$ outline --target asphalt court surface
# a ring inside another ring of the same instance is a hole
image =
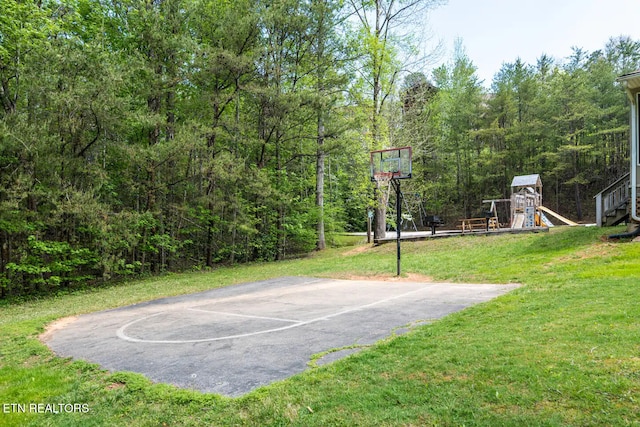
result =
[[[328,363],[395,333],[403,332],[416,325],[427,323],[468,306],[491,299],[514,289],[517,285],[459,284],[322,279],[306,277],[285,277],[276,279],[231,286],[188,295],[160,299],[111,310],[88,314],[65,320],[45,334],[44,341],[57,355],[96,363],[111,371],[131,371],[143,374],[153,381],[173,384],[180,387],[232,396],[240,396],[256,388],[284,379],[308,369],[308,363],[317,353],[330,352],[317,363]]]

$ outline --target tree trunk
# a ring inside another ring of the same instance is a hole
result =
[[[278,236],[277,243],[277,247],[276,260],[283,260],[286,256],[286,241],[285,218],[286,215],[284,202],[279,199],[278,204],[277,235]],[[282,179],[283,169],[281,156],[280,143],[282,136],[279,130],[275,143],[276,169],[276,187],[277,191],[281,191],[282,187]]]
[[[373,78],[373,100],[372,123],[372,136],[375,149],[381,148],[382,139],[380,133],[379,121],[381,112],[381,96],[382,88],[381,84],[382,72],[381,65],[382,59],[380,55],[379,47],[376,47],[373,53],[373,62],[372,66]],[[384,197],[387,189],[378,187],[374,221],[375,221],[374,234],[374,239],[384,238],[386,234],[386,204]],[[376,0],[375,5],[375,37],[378,41],[381,36],[382,16],[382,8],[380,2]]]
[[[324,175],[325,163],[324,140],[324,128],[322,112],[319,112],[318,117],[318,131],[317,146],[316,169],[316,205],[318,209],[317,238],[316,250],[322,250],[326,248],[324,218]]]
[[[385,196],[388,189],[386,185],[388,183],[384,183],[383,182],[381,186],[380,183],[376,183],[376,187],[375,196],[376,202],[375,213],[374,240],[380,239],[386,237],[386,203]]]
[[[205,250],[206,264],[207,267],[213,267],[213,235],[214,221],[211,217],[207,222],[207,227],[206,246]],[[211,213],[213,208],[211,203],[209,203],[209,210]]]
[[[237,217],[238,209],[237,194],[234,198],[233,211],[232,215],[233,221],[232,219],[231,242],[231,248],[230,261],[232,264],[235,263],[236,246],[237,230]]]
[[[578,221],[582,220],[583,219],[582,208],[581,195],[580,188],[580,184],[576,182],[574,185],[575,198],[576,204],[576,213]]]

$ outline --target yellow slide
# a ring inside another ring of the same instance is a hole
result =
[[[566,224],[570,226],[577,226],[580,225],[570,220],[551,210],[543,206],[539,206],[538,209],[549,214],[554,217]]]

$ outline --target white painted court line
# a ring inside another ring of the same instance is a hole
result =
[[[128,336],[125,332],[127,328],[135,324],[143,321],[166,313],[167,311],[157,313],[137,319],[126,324],[119,328],[116,333],[117,337],[125,341],[140,343],[165,344],[182,344],[208,342],[250,337],[258,335],[286,330],[310,324],[360,310],[368,308],[417,293],[429,288],[431,286],[427,285],[416,290],[389,297],[370,303],[354,307],[331,314],[323,316],[313,319],[294,323],[286,326],[259,331],[220,337],[198,339],[186,340],[155,340],[141,339]],[[282,319],[271,319],[274,320],[284,320]],[[202,312],[207,310],[198,310]]]
[[[261,319],[279,321],[291,323],[298,323],[302,321],[296,320],[279,318],[259,316],[251,315],[226,312],[196,308],[187,308],[187,310],[192,311],[204,312],[207,313],[220,314],[228,316],[234,316],[239,317]]]

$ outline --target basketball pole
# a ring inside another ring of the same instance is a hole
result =
[[[378,183],[374,190],[374,198],[376,189],[381,192],[380,183],[388,183],[386,194],[386,200],[376,200],[377,204],[384,203],[384,208],[388,207],[390,190],[392,184],[396,191],[396,227],[397,237],[396,241],[397,251],[397,276],[401,276],[401,243],[402,203],[402,197],[400,179],[408,179],[412,177],[412,146],[370,151],[370,165],[371,181]],[[386,223],[386,218],[376,219],[376,227],[374,230],[374,242],[380,243],[380,236],[377,236],[378,226]],[[386,227],[379,231],[386,236]],[[376,209],[375,213],[377,216],[382,209]]]
[[[400,185],[400,181],[397,179],[392,179],[393,185],[396,191],[396,217],[397,247],[397,276],[401,276],[401,245],[400,241],[401,235],[401,223],[402,215],[401,217],[402,199],[401,201],[402,195]]]

